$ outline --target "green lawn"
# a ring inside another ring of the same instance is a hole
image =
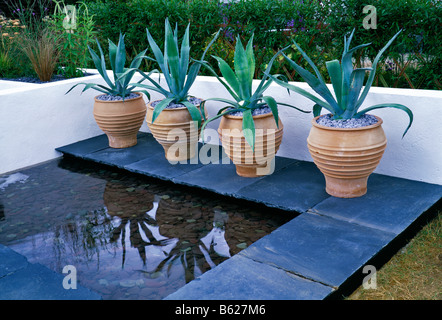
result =
[[[377,273],[377,289],[365,289],[361,286],[352,294],[347,298],[350,300],[442,300],[442,215],[440,210],[437,216],[428,224],[403,248],[384,265]]]

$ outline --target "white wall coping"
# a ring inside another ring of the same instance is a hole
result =
[[[23,91],[54,87],[60,86],[62,84],[70,84],[74,85],[75,83],[80,82],[79,79],[84,80],[93,80],[95,81],[101,79],[101,76],[96,69],[85,69],[86,73],[91,74],[84,77],[66,79],[43,83],[29,83],[17,81],[9,80],[0,80],[0,96],[5,95],[22,92]]]

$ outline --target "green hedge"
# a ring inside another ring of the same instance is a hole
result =
[[[161,47],[164,35],[164,21],[167,16],[172,23],[178,23],[181,33],[190,21],[191,28],[192,57],[198,59],[213,35],[219,28],[223,28],[222,36],[209,52],[233,62],[234,37],[239,33],[245,42],[254,31],[255,35],[255,48],[257,59],[261,66],[255,77],[260,77],[260,73],[273,54],[283,47],[289,45],[294,38],[326,75],[325,61],[341,57],[344,34],[356,28],[353,45],[370,42],[373,44],[361,55],[355,57],[360,61],[373,59],[378,50],[400,29],[405,30],[384,55],[388,63],[383,64],[378,72],[376,84],[380,86],[433,89],[442,89],[440,76],[442,51],[439,39],[441,32],[442,3],[437,0],[374,0],[370,1],[356,0],[243,0],[226,4],[216,0],[129,0],[125,1],[109,0],[88,0],[89,11],[93,14],[100,39],[104,43],[108,38],[116,40],[120,31],[126,34],[126,44],[129,55],[133,56],[148,46],[145,28],[148,28]],[[362,8],[367,5],[374,5],[377,10],[377,29],[366,30],[361,26],[365,15]],[[283,73],[291,80],[301,80],[282,60],[274,65],[274,72]],[[287,53],[306,67],[298,52],[291,49]],[[150,64],[143,68],[152,68]]]
[[[384,67],[378,78],[379,86],[431,89],[442,89],[442,81],[440,73],[442,69],[442,46],[440,41],[442,32],[442,2],[438,0],[351,0],[337,1],[330,1],[331,14],[327,19],[333,32],[333,38],[342,39],[345,30],[356,28],[358,32],[356,33],[358,43],[373,43],[367,51],[368,57],[373,58],[378,50],[400,29],[404,30],[399,38],[393,43],[384,56],[389,62]],[[377,10],[377,29],[366,30],[362,28],[362,21],[366,15],[361,12],[366,5],[374,5]],[[337,44],[342,50],[342,42]]]

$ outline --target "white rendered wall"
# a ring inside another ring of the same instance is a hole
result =
[[[383,118],[383,128],[387,137],[387,148],[381,161],[375,172],[382,174],[442,185],[442,91],[428,90],[400,89],[372,87],[365,101],[360,110],[379,103],[400,103],[410,108],[414,115],[413,124],[402,140],[402,135],[408,124],[408,115],[403,111],[391,108],[375,110],[371,113]],[[277,155],[302,160],[313,161],[308,151],[306,142],[311,126],[312,114],[305,114],[289,107],[279,106],[279,113],[284,126],[284,137]],[[217,78],[200,76],[193,87],[191,93],[202,98],[219,97],[229,98],[227,91],[218,82]],[[292,91],[289,96],[287,90],[273,83],[264,94],[273,96],[277,101],[288,103],[305,110],[311,110],[313,102]],[[210,116],[216,114],[218,108],[225,104],[211,101],[207,103]],[[314,93],[306,83],[297,82],[293,84]],[[217,128],[219,121],[214,122],[207,127]],[[258,86],[259,81],[255,80],[254,86]]]
[[[95,75],[74,79],[65,80],[42,84],[25,84],[18,82],[0,80],[0,174],[56,158],[62,156],[55,148],[99,135],[103,133],[98,127],[93,116],[93,98],[100,93],[91,89],[80,95],[84,86],[79,86],[65,96],[65,93],[75,84],[81,82],[105,84],[96,70],[88,70],[89,73],[95,73]],[[143,131],[147,131],[147,125],[143,124]]]
[[[5,81],[0,81],[0,174],[55,158],[61,155],[53,149],[78,141],[102,134],[93,117],[93,97],[99,93],[91,89],[80,95],[82,85],[66,96],[65,92],[76,82],[90,82],[103,83],[101,76],[96,75],[80,79],[73,79],[40,85],[18,85],[14,88],[7,87]],[[381,103],[400,103],[409,107],[414,112],[414,122],[406,136],[402,140],[402,134],[408,123],[408,116],[402,111],[390,108],[372,111],[384,120],[383,127],[388,140],[387,147],[376,173],[394,176],[442,185],[442,92],[430,90],[394,89],[373,87],[362,108]],[[278,155],[308,161],[312,161],[306,145],[306,141],[311,125],[312,114],[304,114],[288,107],[280,106],[279,111],[284,127],[284,137]],[[205,99],[212,97],[230,98],[224,87],[213,77],[199,76],[191,89],[190,94]],[[313,102],[293,92],[289,95],[285,89],[273,83],[265,94],[273,96],[278,101],[292,104],[306,110],[311,110]],[[215,115],[218,109],[225,104],[211,101],[207,103],[209,116]],[[306,83],[294,83],[294,84],[312,92]],[[219,121],[215,121],[207,127],[216,130]],[[161,95],[152,92],[152,100],[161,99]],[[149,132],[145,122],[140,131]],[[213,134],[214,140],[210,143],[219,143],[217,136]],[[259,84],[259,80],[254,82],[255,87]],[[8,86],[14,85],[8,82]]]

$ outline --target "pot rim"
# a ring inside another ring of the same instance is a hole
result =
[[[314,117],[311,121],[312,125],[317,128],[325,130],[338,131],[344,131],[342,132],[349,131],[360,131],[372,129],[382,125],[383,121],[382,118],[379,117],[375,115],[373,115],[378,121],[372,125],[355,128],[340,128],[324,126],[317,123],[317,119],[323,115],[318,115],[320,116]]]
[[[130,101],[136,100],[141,98],[142,100],[143,96],[141,92],[139,92],[134,91],[132,92],[140,95],[137,97],[132,98],[123,100],[115,100],[111,101],[107,100],[98,100],[97,97],[104,95],[109,95],[107,94],[100,94],[94,97],[94,99],[96,102],[111,103],[118,103]]]
[[[187,109],[187,107],[183,106],[184,107],[170,108],[169,109],[167,108],[163,109],[163,111],[167,111],[182,110]],[[147,105],[147,107],[153,110],[154,110],[154,107],[151,106],[152,103],[157,101],[161,101],[165,99],[157,99],[159,100],[150,101]],[[204,101],[204,99],[192,96],[192,97],[202,100],[200,101]],[[200,104],[196,105],[194,105],[195,107],[200,108]]]

